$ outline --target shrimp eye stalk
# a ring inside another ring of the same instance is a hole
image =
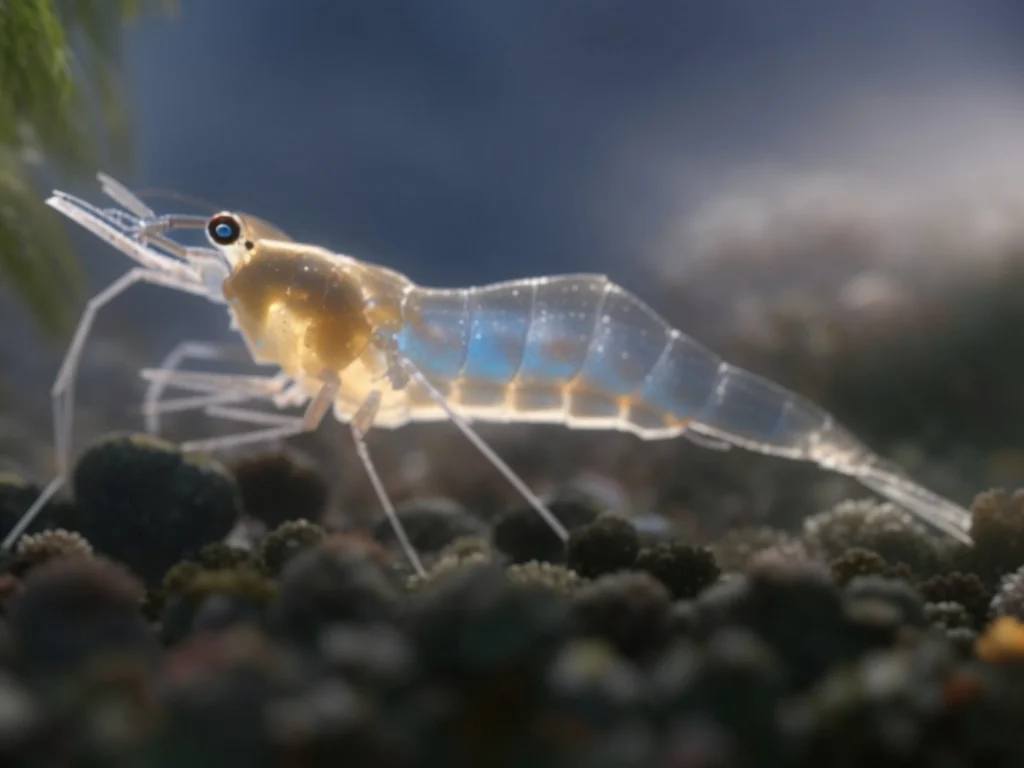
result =
[[[228,246],[233,244],[241,237],[241,227],[239,221],[233,216],[226,214],[220,214],[211,218],[207,224],[206,230],[209,237],[213,243],[223,246]]]

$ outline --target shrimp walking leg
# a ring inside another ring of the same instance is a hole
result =
[[[568,531],[551,511],[525,483],[478,434],[464,417],[451,407],[444,396],[411,361],[399,355],[396,360],[398,366],[402,368],[409,379],[416,381],[448,416],[455,425],[474,446],[516,489],[563,541],[567,541],[569,537]]]
[[[31,506],[22,516],[15,525],[7,534],[0,546],[0,550],[8,551],[31,524],[49,501],[59,492],[66,482],[66,477],[61,474],[54,477]]]
[[[199,410],[207,411],[214,406],[222,406],[237,405],[247,401],[269,397],[265,394],[254,394],[250,391],[244,389],[223,391],[198,395],[166,399],[150,407],[144,407],[140,409],[145,415],[177,413]]]
[[[159,364],[158,370],[170,372],[178,370],[183,363],[189,360],[223,360],[226,355],[224,348],[219,345],[197,341],[185,341],[176,345]],[[158,434],[160,425],[159,415],[169,411],[156,408],[168,384],[166,379],[155,381],[151,380],[143,398],[142,412],[145,416],[145,428],[148,434]]]
[[[272,395],[282,391],[289,380],[283,373],[271,376],[263,375],[228,374],[200,371],[170,371],[157,368],[141,370],[139,376],[147,381],[163,383],[168,386],[193,392],[210,393],[230,389],[250,391],[254,396],[265,395]]]
[[[241,376],[235,378],[242,380],[236,389],[225,389],[223,380],[219,380],[215,393],[201,396],[206,402],[217,397],[216,403],[225,402],[230,403],[259,398],[286,396],[287,378],[279,375],[271,377]],[[0,550],[8,550],[31,524],[49,501],[65,485],[67,474],[62,472],[51,481],[0,544]],[[238,420],[254,421],[257,414],[236,409],[211,409],[212,402],[191,403],[194,408],[205,407],[210,414]],[[272,417],[277,419],[274,432],[281,431],[286,425],[290,429],[283,435],[274,434],[262,439],[272,439],[293,434],[293,423],[302,424],[303,418]],[[193,450],[202,449],[201,442],[192,443]],[[314,429],[323,417],[325,410],[319,414],[319,419],[310,429]],[[328,402],[336,389],[329,394]],[[241,436],[235,435],[235,441]]]
[[[207,409],[207,413],[254,425],[273,424],[263,429],[186,442],[180,446],[181,450],[189,452],[224,450],[246,445],[277,440],[316,430],[325,417],[338,391],[340,383],[336,378],[326,382],[309,403],[303,416],[299,417],[284,417],[257,411],[238,409],[215,408]]]
[[[134,268],[116,280],[88,301],[51,391],[58,470],[61,475],[66,475],[70,458],[74,407],[74,391],[78,367],[84,347],[99,310],[137,283],[147,283],[205,296],[204,290],[192,283],[170,275],[141,268]]]
[[[418,575],[425,576],[425,570],[419,557],[411,543],[379,476],[365,443],[365,434],[371,428],[380,400],[380,393],[374,390],[353,416],[350,427],[358,454],[379,500],[403,550]],[[212,406],[204,409],[208,415],[252,424],[267,425],[268,429],[228,438],[235,441],[242,437],[252,438],[245,441],[283,438],[308,429],[299,429],[302,420],[263,412],[227,407]],[[231,447],[240,443],[234,441],[232,445],[216,445],[217,438],[205,441],[205,448],[216,447]],[[323,417],[322,412],[318,418],[311,415],[306,427],[314,429]],[[203,447],[201,443],[194,442],[183,446],[185,450],[196,450],[198,446]]]
[[[107,304],[136,283],[158,285],[210,298],[210,293],[203,283],[201,273],[186,264],[148,248],[128,235],[126,230],[134,223],[132,217],[122,212],[105,212],[68,195],[56,193],[46,201],[48,205],[119,250],[140,265],[120,277],[88,301],[51,391],[57,474],[5,538],[0,549],[8,550],[67,481],[72,442],[74,403],[74,388],[81,355],[97,313]],[[135,197],[114,182],[104,188],[123,202],[131,199],[129,208],[141,214],[149,210]]]
[[[367,398],[354,415],[350,424],[350,428],[355,444],[357,452],[377,496],[402,549],[418,575],[422,577],[427,575],[418,554],[411,543],[377,471],[365,441],[365,436],[371,427],[380,404],[380,393],[374,390]]]
[[[175,413],[206,408],[211,406],[235,404],[254,399],[270,399],[279,405],[299,404],[284,400],[289,379],[285,374],[266,376],[212,374],[204,372],[181,371],[160,368],[143,370],[140,375],[151,383],[141,410],[147,420],[147,430],[152,434],[150,418],[167,413]],[[189,397],[163,398],[163,392],[167,387],[197,393]]]
[[[210,411],[214,406],[224,406],[237,405],[250,400],[269,399],[277,403],[287,394],[280,391],[286,382],[268,382],[268,384],[278,384],[274,389],[269,387],[264,391],[255,391],[251,388],[243,386],[227,389],[220,389],[196,395],[165,399],[151,406],[143,406],[140,410],[147,416],[154,414],[179,413],[198,410]],[[300,403],[284,403],[287,405]]]
[[[293,417],[257,410],[240,408],[228,406],[212,406],[204,409],[204,414],[212,417],[237,421],[253,425],[275,426],[286,427],[302,421],[304,417]]]

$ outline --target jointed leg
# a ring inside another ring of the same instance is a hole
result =
[[[141,282],[164,286],[194,293],[203,293],[195,285],[180,278],[141,268],[135,268],[116,280],[88,301],[51,391],[55,446],[58,469],[57,475],[48,485],[5,538],[0,549],[9,549],[64,484],[68,476],[74,408],[74,387],[80,358],[97,313],[104,306],[133,285]]]
[[[184,412],[205,409],[215,406],[237,404],[264,396],[265,395],[254,395],[251,391],[243,390],[223,390],[218,392],[166,399],[152,405],[145,405],[139,409],[148,421],[152,417],[158,417],[163,414]],[[155,431],[146,430],[152,435]]]
[[[179,344],[164,358],[156,369],[146,369],[139,374],[150,382],[143,399],[142,412],[145,416],[145,428],[149,434],[158,434],[161,413],[176,412],[220,403],[237,402],[246,398],[235,395],[228,397],[225,393],[226,388],[237,389],[241,382],[258,380],[265,383],[254,385],[259,388],[256,396],[263,395],[267,387],[280,392],[279,377],[235,376],[223,376],[223,380],[217,386],[203,387],[198,386],[198,380],[202,373],[192,374],[178,370],[182,364],[188,360],[222,361],[231,359],[232,355],[223,346],[197,341],[186,341]],[[162,396],[168,387],[203,393],[211,397],[218,395],[206,403],[192,397],[192,405],[181,401],[161,402]]]
[[[59,474],[50,481],[50,482],[31,506],[8,533],[0,545],[0,549],[8,551],[39,514],[39,513],[56,493],[62,488],[66,481],[65,475]]]
[[[183,451],[213,450],[230,448],[242,445],[285,438],[315,429],[325,416],[337,393],[338,385],[336,381],[324,386],[309,405],[304,416],[299,418],[252,410],[220,406],[207,407],[205,411],[211,416],[234,420],[254,425],[262,425],[267,428],[245,433],[184,443],[181,447]],[[418,575],[425,576],[425,570],[400,521],[373,463],[364,440],[365,434],[371,428],[381,396],[375,391],[358,410],[350,425],[357,451],[377,496],[404,552]]]
[[[310,398],[305,392],[296,392],[294,388],[288,386],[288,377],[283,374],[273,377],[261,377],[239,376],[237,383],[224,383],[209,387],[187,384],[181,388],[198,393],[189,396],[166,399],[152,405],[145,405],[139,410],[146,415],[191,411],[204,409],[208,411],[215,406],[236,405],[249,400],[268,400],[280,408],[299,406]]]
[[[145,414],[203,410],[207,415],[251,423],[281,426],[295,423],[296,419],[264,412],[226,407],[254,400],[270,401],[277,409],[301,406],[310,400],[309,393],[282,372],[272,376],[222,374],[185,371],[168,371],[148,369],[141,372],[144,379],[200,394],[169,399],[144,408]]]
[[[416,551],[412,545],[381,480],[370,455],[364,437],[373,424],[380,401],[380,392],[374,391],[360,407],[349,424],[357,451],[373,487],[399,543],[419,577],[425,576],[426,572]]]
[[[552,529],[563,541],[567,541],[569,537],[568,531],[547,507],[526,484],[477,433],[465,418],[449,405],[443,394],[408,360],[396,355],[394,362],[404,371],[408,378],[416,381],[445,412],[456,426],[483,455],[516,489],[530,505],[536,510]]]
[[[288,417],[243,409],[211,408],[206,410],[210,414],[254,425],[274,425],[263,429],[225,436],[185,442],[180,446],[182,450],[187,452],[223,450],[243,445],[261,442],[267,442],[313,431],[319,426],[333,402],[339,387],[340,382],[336,379],[325,383],[309,403],[303,417]]]
[[[231,374],[202,371],[170,371],[159,369],[142,369],[139,373],[140,378],[153,383],[159,383],[167,386],[192,392],[209,394],[228,389],[251,392],[254,397],[270,396],[284,391],[289,379],[283,372],[273,375]]]
[[[73,424],[74,388],[81,355],[98,311],[137,282],[168,287],[200,295],[205,295],[201,288],[180,278],[141,268],[134,268],[90,299],[80,320],[51,392],[53,404],[55,447],[57,453],[58,471],[62,476],[67,474],[71,448],[71,436]]]
[[[140,265],[119,278],[89,301],[82,316],[51,392],[58,473],[0,544],[0,549],[9,549],[66,481],[71,449],[71,436],[73,424],[74,386],[81,354],[97,312],[105,305],[136,283],[142,282],[168,287],[209,298],[209,293],[194,268],[175,259],[153,251],[126,233],[124,216],[106,214],[85,202],[61,193],[56,193],[46,201],[48,205],[119,250]],[[121,191],[114,189],[114,195]]]
[[[170,372],[175,371],[187,360],[222,360],[225,352],[221,346],[199,341],[185,341],[176,345],[159,364],[158,370]],[[151,434],[157,434],[159,430],[159,414],[163,411],[156,408],[169,382],[165,379],[151,380],[144,395],[142,409],[145,416],[145,430]]]

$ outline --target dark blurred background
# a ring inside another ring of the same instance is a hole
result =
[[[604,271],[706,344],[828,405],[859,434],[925,483],[962,501],[991,484],[1016,485],[1024,478],[1024,397],[1020,392],[1024,250],[1024,6],[1010,0],[863,0],[857,2],[722,0],[455,0],[316,3],[184,0],[176,18],[151,17],[123,31],[121,66],[135,158],[121,179],[135,188],[164,188],[270,219],[293,236],[401,270],[422,284],[459,285],[567,271]],[[632,509],[691,514],[703,527],[752,518],[789,522],[854,490],[819,471],[757,456],[710,453],[683,443],[641,446],[628,436],[571,435],[560,429],[494,429],[485,431],[532,481],[545,489],[591,469],[613,479]],[[77,446],[109,429],[140,428],[138,367],[155,364],[179,339],[231,339],[223,311],[184,296],[140,287],[103,313],[88,351],[79,393]],[[67,340],[43,334],[11,291],[0,300],[0,448],[9,465],[40,480],[52,471],[48,391]],[[442,493],[482,506],[496,502],[506,489],[445,424],[374,436],[372,444],[397,494]],[[352,466],[345,431],[330,423],[318,435],[295,442],[335,470],[342,504],[370,504],[367,484]],[[88,283],[76,304],[126,269],[126,260],[85,233],[68,230]],[[95,200],[96,185],[55,172],[46,181]],[[220,429],[210,422],[182,419],[167,423],[172,438]],[[182,209],[182,202],[150,198],[159,211]]]

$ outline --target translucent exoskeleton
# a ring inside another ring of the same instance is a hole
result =
[[[958,540],[968,542],[969,512],[920,486],[864,445],[820,407],[766,379],[732,365],[668,324],[641,300],[599,274],[581,274],[533,278],[462,289],[423,288],[397,272],[312,245],[296,243],[274,226],[249,215],[224,212],[211,217],[157,215],[122,185],[101,174],[101,185],[121,208],[104,210],[57,191],[47,203],[132,258],[138,265],[89,302],[52,391],[59,474],[3,543],[9,547],[63,482],[68,470],[75,370],[96,311],[135,282],[163,285],[224,304],[255,363],[277,369],[273,374],[247,376],[189,372],[178,368],[187,359],[217,357],[217,347],[185,341],[156,369],[142,371],[150,386],[145,408],[151,428],[161,412],[194,409],[249,425],[251,431],[183,444],[184,450],[211,450],[282,438],[315,429],[329,411],[350,428],[366,471],[412,565],[422,571],[366,449],[364,436],[371,427],[396,428],[413,421],[451,420],[564,540],[568,533],[545,505],[477,434],[471,422],[558,422],[575,429],[621,429],[646,440],[683,437],[709,448],[735,447],[812,463],[852,477]],[[167,236],[171,230],[202,228],[211,247],[187,248]],[[305,405],[305,414],[297,418],[239,406],[256,399],[282,407]],[[175,401],[161,398],[167,385],[194,393]]]

